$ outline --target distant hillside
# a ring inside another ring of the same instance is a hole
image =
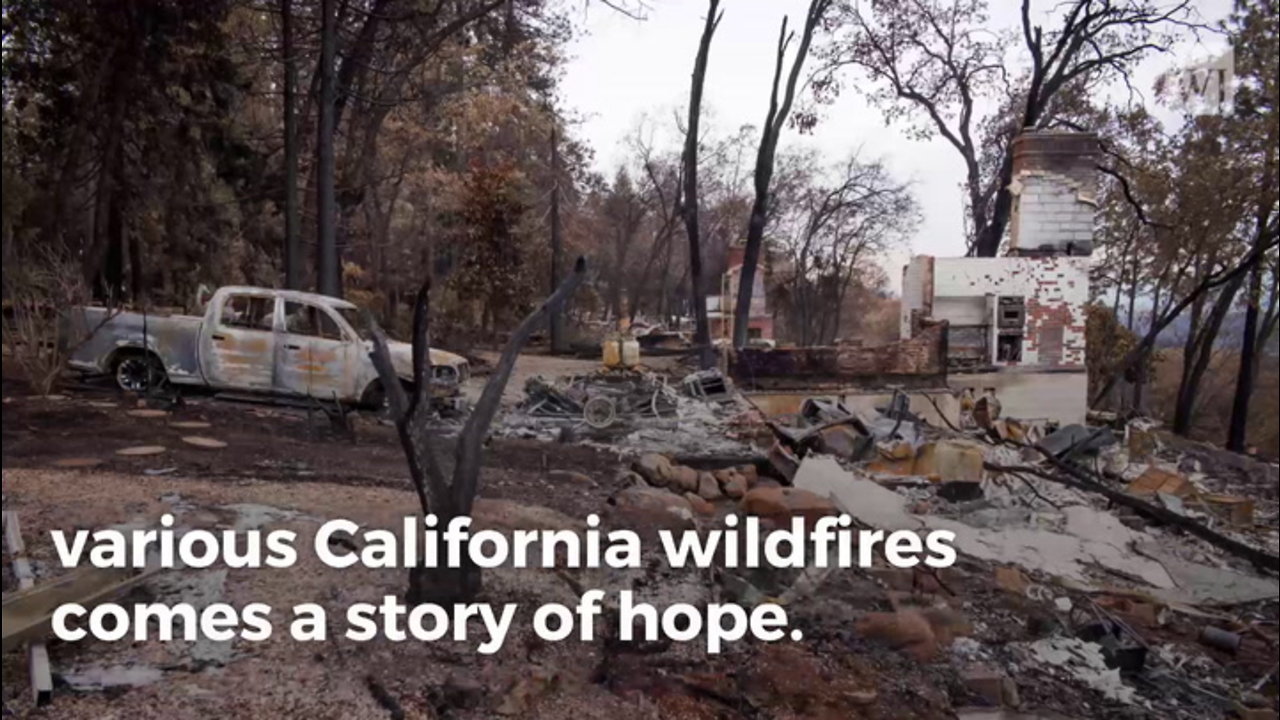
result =
[[[1216,347],[1229,348],[1238,347],[1244,329],[1245,311],[1239,310],[1231,312],[1224,320],[1223,326],[1215,343]],[[1163,348],[1180,347],[1185,341],[1191,325],[1189,313],[1184,313],[1163,330],[1157,340],[1157,346]],[[1280,355],[1280,333],[1273,333],[1268,342],[1267,353],[1271,355]],[[1136,323],[1139,332],[1148,319],[1144,318]]]

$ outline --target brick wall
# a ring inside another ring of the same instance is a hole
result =
[[[732,353],[729,359],[729,372],[738,384],[749,389],[773,389],[836,385],[849,388],[875,388],[897,382],[912,387],[940,387],[945,385],[946,375],[945,346],[946,324],[927,320],[913,338],[886,345],[876,346],[851,345],[766,349],[744,349]]]

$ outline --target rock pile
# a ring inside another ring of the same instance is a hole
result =
[[[616,502],[622,501],[649,504],[659,501],[667,505],[677,504],[682,499],[693,515],[713,516],[716,512],[716,504],[728,501],[737,501],[737,511],[781,521],[797,515],[812,519],[837,512],[830,500],[811,492],[789,487],[782,487],[774,480],[760,477],[755,465],[749,464],[708,471],[682,465],[659,453],[648,453],[637,459],[632,465],[628,481],[630,487],[616,498]]]

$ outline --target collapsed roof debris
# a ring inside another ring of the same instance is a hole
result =
[[[791,574],[774,571],[717,574],[720,591],[748,603],[779,596],[812,624],[841,623],[846,585],[862,574],[883,582],[905,571],[908,582],[886,581],[889,611],[863,605],[843,631],[923,665],[949,664],[980,706],[1046,710],[1123,713],[1139,717],[1194,717],[1233,712],[1240,716],[1272,706],[1254,690],[1276,686],[1266,658],[1276,645],[1278,527],[1274,492],[1275,468],[1257,463],[1221,478],[1204,469],[1222,463],[1200,447],[1190,454],[1165,441],[1157,424],[1144,418],[1100,427],[1002,416],[1002,402],[990,387],[978,398],[931,389],[894,390],[873,404],[847,396],[807,396],[792,414],[768,413],[769,393],[724,391],[722,402],[708,402],[702,388],[719,373],[689,376],[675,404],[674,426],[645,425],[644,412],[628,413],[625,432],[597,441],[637,458],[615,498],[614,519],[672,527],[716,525],[731,511],[780,522],[846,512],[859,527],[880,530],[951,530],[962,560],[945,574],[875,567],[865,572],[813,567]],[[719,465],[714,438],[738,443],[751,461]],[[910,409],[916,399],[925,399],[933,424]],[[1086,702],[1054,700],[1083,690]]]

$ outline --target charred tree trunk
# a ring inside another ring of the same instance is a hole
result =
[[[791,66],[781,100],[778,96],[786,50],[794,34],[788,34],[787,21],[784,17],[779,37],[774,76],[772,80],[770,102],[759,145],[754,177],[755,198],[748,224],[743,264],[740,271],[738,293],[735,306],[732,342],[734,349],[746,346],[754,286],[768,213],[769,193],[773,173],[776,150],[782,129],[789,115],[801,71],[807,56],[813,35],[831,0],[810,0],[799,44]]]
[[[1146,384],[1148,380],[1148,365],[1144,362],[1138,362],[1133,365],[1131,395],[1131,408],[1135,413],[1144,414],[1144,393]],[[1158,336],[1159,330],[1155,329],[1158,319],[1163,287],[1162,279],[1157,281],[1153,291],[1153,301],[1151,313],[1148,324],[1148,336],[1153,338]]]
[[[112,174],[115,179],[111,182],[109,194],[105,201],[107,206],[107,216],[106,237],[107,251],[101,277],[105,295],[119,302],[125,299],[124,287],[125,258],[124,237],[124,213],[122,195],[120,188],[120,174],[117,168],[112,168]],[[116,163],[122,162],[122,158],[117,158]]]
[[[130,272],[130,288],[131,296],[134,302],[144,307],[147,303],[148,287],[147,289],[143,261],[142,237],[135,231],[127,240]]]
[[[103,132],[104,142],[100,157],[95,190],[92,237],[83,261],[84,279],[98,297],[119,301],[123,257],[118,244],[118,230],[120,226],[119,185],[122,174],[126,105],[129,95],[127,74],[132,72],[131,68],[120,68],[110,86],[111,93],[110,108]],[[125,53],[131,64],[133,53]]]
[[[1205,373],[1211,360],[1215,343],[1223,322],[1243,282],[1244,276],[1240,275],[1220,291],[1196,343],[1194,358],[1190,357],[1185,358],[1185,362],[1192,362],[1190,369],[1184,368],[1184,381],[1180,387],[1176,405],[1173,431],[1177,434],[1185,436],[1191,432],[1196,399]]]
[[[1206,277],[1177,302],[1172,304],[1162,313],[1153,307],[1152,323],[1142,340],[1119,363],[1115,373],[1092,398],[1091,405],[1096,405],[1109,394],[1118,377],[1122,376],[1143,361],[1154,345],[1159,333],[1172,322],[1189,305],[1206,292],[1241,277],[1260,261],[1264,253],[1277,245],[1277,238],[1280,232],[1277,227],[1277,222],[1274,218],[1267,226],[1264,242],[1259,243],[1234,267]]]
[[[1247,436],[1248,410],[1256,375],[1257,359],[1262,349],[1258,341],[1259,312],[1262,288],[1262,263],[1260,257],[1255,263],[1250,273],[1245,321],[1240,348],[1240,359],[1227,439],[1227,448],[1237,452],[1244,452]],[[1262,245],[1266,230],[1266,214],[1259,214],[1256,219],[1254,247]]]
[[[285,242],[284,253],[285,287],[291,289],[301,289],[301,266],[302,262],[299,232],[298,189],[298,142],[295,107],[297,73],[292,34],[292,0],[281,0],[281,42],[284,74],[283,87],[284,177],[284,216]]]
[[[689,263],[691,302],[695,323],[694,345],[699,349],[700,366],[710,368],[714,363],[706,305],[698,215],[699,203],[697,174],[700,114],[703,90],[711,42],[723,12],[718,12],[719,0],[710,0],[692,76],[688,123],[683,154],[684,176],[684,198],[682,213],[689,244]]]
[[[317,133],[317,208],[316,290],[321,294],[337,297],[341,295],[341,287],[336,238],[337,211],[335,193],[335,157],[336,85],[335,81],[336,25],[334,0],[321,0],[321,42],[319,115]]]
[[[973,248],[973,255],[979,257],[994,257],[998,254],[1001,242],[1010,217],[1012,206],[1012,194],[1009,188],[1012,181],[1012,153],[1006,153],[999,170],[998,189],[992,205],[991,215],[976,236]],[[1034,127],[1034,120],[1032,125],[1024,127]]]
[[[556,130],[553,126],[550,136],[552,187],[550,201],[550,225],[551,265],[550,286],[552,293],[559,286],[563,256],[562,222],[560,212],[560,161],[558,135]],[[550,310],[549,327],[550,345],[553,355],[567,352],[567,339],[564,332],[564,313],[562,307],[555,307]]]
[[[395,421],[422,513],[436,516],[439,527],[447,527],[452,519],[470,514],[478,487],[482,447],[519,353],[540,323],[564,304],[585,277],[585,259],[579,258],[572,273],[541,306],[528,315],[512,333],[494,371],[458,437],[455,449],[454,471],[451,479],[446,479],[431,444],[432,394],[432,376],[429,348],[429,280],[422,285],[415,300],[412,343],[413,397],[408,396],[393,367],[385,335],[370,313],[364,317],[373,341],[371,356],[386,394],[389,411]],[[465,557],[461,567],[421,567],[411,569],[406,599],[411,604],[433,603],[450,604],[473,600],[482,588],[481,570]]]
[[[1199,377],[1193,382],[1194,370],[1197,365],[1205,333],[1204,320],[1204,307],[1208,299],[1202,296],[1189,308],[1189,320],[1187,336],[1183,344],[1182,364],[1175,404],[1173,427],[1175,433],[1185,435],[1189,426],[1189,417],[1195,392],[1191,386],[1198,385]],[[1203,262],[1197,261],[1197,275]]]
[[[1255,265],[1251,273],[1244,327],[1240,347],[1239,365],[1228,433],[1227,449],[1243,453],[1247,437],[1247,426],[1249,402],[1253,391],[1257,353],[1256,340],[1258,329],[1259,302],[1261,291],[1261,265]]]

